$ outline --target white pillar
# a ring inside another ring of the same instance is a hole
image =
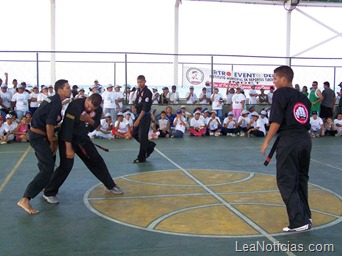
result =
[[[179,32],[179,8],[180,0],[176,0],[175,4],[175,8],[174,25],[174,63],[173,61],[174,67],[174,85],[178,86],[178,48],[179,38],[178,40]]]
[[[50,0],[50,5],[51,21],[51,40],[51,51],[54,51],[51,53],[50,62],[50,79],[51,85],[54,85],[56,80],[56,75],[55,56],[55,52],[54,54],[55,48],[55,0]]]
[[[286,27],[287,27],[286,32],[286,63],[289,67],[290,65],[290,57],[291,51],[290,53],[291,47],[291,13],[292,11],[290,9],[288,12],[287,10],[286,17],[287,24]]]

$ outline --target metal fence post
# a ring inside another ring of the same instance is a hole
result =
[[[37,83],[38,89],[39,87],[39,54],[37,51],[36,56],[36,71]]]

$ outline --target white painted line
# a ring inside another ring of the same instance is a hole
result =
[[[321,161],[316,160],[311,158],[311,161],[324,165],[334,169],[342,171],[342,168],[337,167],[323,162]]]

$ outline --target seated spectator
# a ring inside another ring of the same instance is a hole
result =
[[[165,111],[166,113],[166,117],[169,121],[170,123],[170,127],[171,129],[174,128],[174,124],[173,122],[176,116],[175,114],[172,114],[172,108],[169,106],[167,106]]]
[[[177,86],[176,85],[172,85],[171,89],[170,98],[170,103],[173,104],[178,104],[178,102],[180,98],[179,97],[179,93],[175,90],[177,90]]]
[[[197,100],[197,96],[194,92],[194,86],[190,86],[189,88],[189,92],[187,92],[185,98],[187,102],[185,103],[190,104],[196,104],[196,103],[198,99]]]
[[[265,90],[264,87],[261,87],[260,90],[261,93],[258,95],[259,103],[260,104],[267,104],[269,103],[268,96],[269,95],[265,94]]]
[[[335,136],[337,134],[337,130],[336,129],[333,121],[332,118],[327,118],[327,120],[325,124],[324,123],[324,128],[325,136]]]
[[[17,142],[27,142],[29,141],[28,130],[29,132],[29,127],[27,123],[27,119],[26,116],[23,116],[21,119],[20,123],[17,126],[14,131],[15,138]]]
[[[252,135],[258,137],[264,137],[266,134],[266,130],[263,122],[260,120],[259,115],[257,112],[252,112],[251,114],[252,118],[251,122],[248,124],[247,129],[247,133],[248,137],[251,137]]]
[[[134,121],[134,114],[129,111],[126,111],[124,114],[124,119],[126,119],[127,120],[130,127],[130,130],[133,131]]]
[[[148,139],[150,140],[154,139],[158,139],[158,138],[160,134],[160,133],[157,129],[157,122],[155,116],[154,117],[153,112],[151,112],[151,119],[150,128],[148,134]]]
[[[88,134],[92,139],[94,135],[95,136],[99,138],[109,139],[113,139],[114,137],[112,134],[113,126],[112,119],[110,113],[106,113],[104,118],[100,120],[100,125],[92,132]]]
[[[7,114],[6,117],[6,122],[1,126],[0,133],[0,143],[3,144],[9,143],[14,140],[14,132],[16,128],[18,125],[17,123],[13,121],[13,117],[11,114]]]
[[[158,89],[155,87],[153,87],[152,90],[152,104],[156,104],[160,103],[158,102],[160,95],[159,96]]]
[[[170,95],[169,88],[167,87],[163,87],[162,90],[163,92],[160,94],[159,99],[159,104],[164,105],[168,105],[170,101]]]
[[[241,115],[238,119],[237,126],[237,130],[240,134],[241,137],[244,137],[246,135],[247,131],[247,127],[251,120],[248,115],[250,113],[246,110],[242,110]]]
[[[223,126],[221,130],[222,135],[227,136],[235,137],[238,132],[237,125],[237,123],[235,119],[234,118],[234,114],[233,112],[229,112],[227,117],[225,118],[223,122]]]
[[[251,121],[252,119],[252,115],[251,115],[254,111],[255,113],[255,107],[256,106],[253,105],[249,106],[248,111],[249,112],[248,116],[250,119]]]
[[[207,127],[207,134],[208,132],[210,136],[220,136],[221,130],[221,123],[220,119],[216,116],[216,112],[212,110],[210,119],[208,120]]]
[[[158,121],[160,135],[158,136],[163,137],[164,137],[168,138],[170,133],[169,134],[170,128],[170,122],[166,117],[166,112],[164,111],[162,111],[160,115],[160,119]]]
[[[316,111],[312,111],[312,115],[310,119],[311,128],[309,132],[310,132],[311,136],[311,137],[315,138],[316,137],[324,136],[324,124],[322,118],[318,117],[318,112]]]
[[[267,117],[267,112],[264,110],[262,110],[259,117],[260,119],[264,124],[266,131],[268,131],[270,126],[269,119]]]
[[[176,130],[172,131],[171,136],[173,138],[182,138],[185,132],[186,126],[186,120],[182,113],[182,110],[178,109],[176,113],[176,116],[173,122],[174,124],[175,129]]]
[[[207,124],[210,118],[210,117],[209,113],[210,114],[209,110],[205,109],[207,110],[204,110],[201,117],[199,118],[203,119],[204,122],[207,127]]]
[[[338,117],[334,120],[334,125],[337,132],[336,136],[342,136],[342,113],[340,113],[336,116]]]
[[[235,93],[235,90],[232,86],[231,88],[227,88],[226,93],[226,104],[230,105],[232,103],[232,99]]]
[[[197,136],[199,137],[205,134],[206,132],[206,127],[203,118],[200,118],[201,114],[201,112],[197,110],[194,114],[194,116],[190,121],[190,126],[189,131],[190,135]]]
[[[186,128],[189,128],[189,121],[191,117],[191,114],[190,113],[186,111],[186,108],[183,104],[181,107],[182,114],[186,121]]]
[[[207,97],[207,90],[205,86],[204,88],[203,86],[202,91],[199,96],[199,100],[200,104],[208,104],[210,103],[210,99],[211,98]]]
[[[131,139],[132,137],[132,131],[128,122],[127,119],[124,119],[124,116],[122,112],[119,112],[117,115],[117,119],[114,125],[114,130],[113,128],[112,133],[115,137],[116,138],[127,139]]]
[[[25,114],[26,120],[26,122],[29,128],[31,127],[32,113],[29,111],[28,110]]]

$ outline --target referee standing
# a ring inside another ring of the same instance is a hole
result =
[[[138,116],[134,123],[133,135],[134,139],[140,143],[140,148],[139,153],[137,157],[132,163],[141,163],[146,162],[146,158],[148,158],[153,151],[156,144],[148,140],[148,133],[150,125],[151,119],[151,115],[150,110],[151,112],[152,98],[152,92],[147,88],[146,83],[145,77],[143,75],[139,75],[137,79],[138,90],[136,94],[137,96],[134,105]]]

